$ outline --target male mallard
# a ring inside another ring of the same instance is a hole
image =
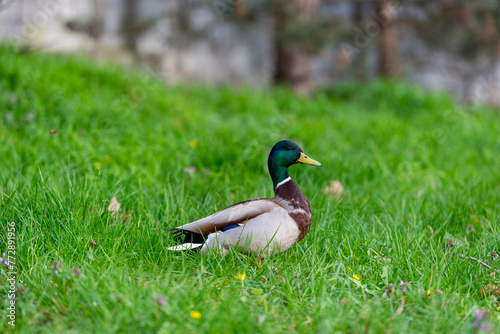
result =
[[[274,186],[275,197],[271,198],[250,200],[238,203],[202,219],[171,229],[183,237],[184,244],[168,248],[170,250],[182,250],[196,248],[202,246],[201,252],[206,253],[210,249],[224,255],[229,253],[229,248],[233,247],[241,252],[256,254],[263,257],[284,251],[305,237],[309,230],[311,223],[311,214],[309,202],[297,185],[289,176],[288,167],[294,164],[299,163],[322,167],[320,163],[306,156],[298,145],[290,140],[279,141],[272,149],[268,159],[268,167]]]

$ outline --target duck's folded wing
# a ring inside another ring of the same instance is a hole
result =
[[[270,199],[259,199],[255,200],[251,200],[235,204],[229,207],[200,220],[195,221],[191,223],[176,227],[170,230],[184,230],[206,235],[220,230],[231,225],[243,224],[247,221],[258,216],[269,212],[279,206],[277,203]]]

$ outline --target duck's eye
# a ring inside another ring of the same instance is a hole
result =
[[[290,151],[294,149],[292,147],[288,147],[287,146],[286,150]]]

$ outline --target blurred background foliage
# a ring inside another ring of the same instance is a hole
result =
[[[276,84],[291,86],[296,93],[307,95],[326,85],[347,80],[366,80],[378,77],[399,78],[419,84],[426,88],[449,91],[464,101],[500,105],[500,5],[498,1],[426,0],[411,1],[367,0],[165,0],[75,1],[48,0],[40,3],[29,1],[2,1],[0,9],[0,38],[19,43],[29,50],[76,52],[84,51],[93,57],[139,65],[171,82],[185,81],[232,85],[248,85],[261,88]]]

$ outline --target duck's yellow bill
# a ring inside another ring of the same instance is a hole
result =
[[[316,166],[321,166],[323,165],[319,162],[308,157],[302,152],[298,160],[299,163]]]

